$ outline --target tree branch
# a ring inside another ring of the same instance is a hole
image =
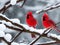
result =
[[[32,45],[42,37],[40,35],[39,37],[34,40],[34,41],[29,44]]]
[[[10,29],[21,32],[33,33],[39,35],[39,36],[31,45],[35,43],[40,37],[45,37],[50,38],[54,40],[56,40],[56,42],[59,41],[60,43],[60,40],[56,39],[58,38],[48,37],[47,36],[47,32],[46,34],[44,33],[48,30],[46,29],[43,34],[41,34],[38,32],[33,31],[25,29],[26,28],[21,25],[13,22],[7,18],[3,16],[0,15],[0,20],[5,20],[3,21],[9,22],[13,25],[15,26],[10,26],[4,23],[5,26]],[[13,41],[17,38],[20,34],[16,35],[16,36]],[[55,25],[60,24],[60,22],[58,23]],[[16,26],[20,28],[13,27]],[[3,40],[5,40],[4,38]],[[2,23],[3,23],[3,22],[2,21]],[[21,28],[22,28],[22,29],[21,30]],[[38,30],[37,29],[37,31],[38,31]],[[9,43],[10,45],[10,42]]]
[[[6,38],[0,37],[0,40],[2,40],[9,45],[11,45],[11,43],[6,40],[4,39]]]
[[[26,30],[24,27],[18,24],[13,22],[6,18],[2,16],[0,16],[0,20],[6,20],[4,21],[9,22],[15,26],[19,27],[25,30]]]
[[[13,39],[11,42],[12,43],[15,39],[16,41],[16,38],[23,32],[19,32]]]
[[[55,42],[46,43],[40,44],[36,44],[39,45],[47,45],[56,44],[60,43],[59,41],[57,41]]]
[[[38,13],[47,12],[47,11],[55,9],[60,7],[60,3],[56,3],[58,4],[53,5],[41,10],[36,11],[36,13]]]
[[[10,1],[6,2],[3,8],[0,10],[0,12],[2,12],[4,14],[5,12],[8,8],[12,7],[12,5],[8,3],[10,3]],[[23,4],[20,7],[23,7],[24,4],[25,4],[26,0],[17,0],[17,3],[21,2],[21,1],[24,1]],[[7,8],[6,5],[8,5]],[[8,4],[9,4],[9,5]]]

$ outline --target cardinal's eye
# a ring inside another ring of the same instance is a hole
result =
[[[29,15],[27,15],[27,19],[29,19]]]
[[[45,19],[47,18],[43,17],[43,21],[45,21]]]

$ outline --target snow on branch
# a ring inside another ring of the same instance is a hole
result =
[[[11,0],[10,3],[10,4],[15,5],[17,1],[18,0]]]
[[[56,3],[58,4],[52,5],[50,6],[40,10],[36,11],[36,13],[47,12],[47,11],[55,9],[60,7],[60,3]]]
[[[4,6],[2,6],[4,7],[0,9],[0,13],[4,13],[7,9],[13,6],[15,4],[11,4],[12,1],[13,3],[13,0],[11,0],[11,3],[10,0],[7,2],[6,2]],[[15,2],[18,3],[22,1],[24,1],[22,5],[19,7],[23,7],[24,3],[25,5],[26,0],[16,0]],[[18,2],[16,2],[16,1],[17,1]]]
[[[5,38],[2,38],[3,41],[5,41],[5,42],[9,45],[13,42],[19,35],[22,34],[22,32],[33,33],[40,36],[30,43],[30,45],[33,45],[36,41],[39,40],[41,37],[46,37],[55,40],[55,41],[60,43],[60,36],[56,35],[56,34],[49,34],[49,31],[51,31],[51,28],[48,28],[48,29],[35,29],[26,25],[26,24],[21,24],[21,23],[19,23],[19,21],[17,21],[18,23],[15,22],[15,20],[8,19],[7,17],[2,14],[0,14],[0,24],[2,24],[6,26],[6,28],[4,28],[4,31],[7,27],[8,29],[12,29],[12,30],[19,31],[19,33],[13,38],[13,40],[8,42],[8,43],[6,42],[7,40]],[[55,25],[60,24],[60,22]],[[50,30],[46,33],[47,30]],[[4,36],[1,36],[4,37]],[[8,23],[8,22],[10,22]],[[53,35],[55,35],[53,36]],[[3,30],[3,29],[2,29]],[[3,34],[4,35],[4,34]],[[10,37],[11,37],[11,36]],[[11,39],[11,38],[10,39]]]
[[[48,35],[47,33],[47,38],[53,39],[55,41],[50,41],[49,43],[49,41],[45,43],[40,44],[42,45],[46,45],[53,44],[60,43],[60,35],[55,34],[51,33],[49,33]],[[44,37],[46,37],[45,35]],[[38,43],[37,45],[39,45]]]

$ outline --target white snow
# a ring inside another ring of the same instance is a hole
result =
[[[0,45],[9,45],[3,41],[0,43]]]
[[[24,43],[20,43],[12,42],[11,45],[28,45]]]
[[[17,18],[13,18],[15,19],[10,19],[11,21],[16,23],[20,24],[20,20]]]
[[[4,32],[0,30],[0,37],[4,37],[5,35],[5,33]]]
[[[39,42],[34,44],[35,45],[41,44],[52,43],[56,42],[57,41],[49,41],[45,42],[41,42],[43,43]]]
[[[14,19],[9,19],[4,15],[0,13],[0,16],[4,17],[9,20],[13,22],[13,23],[17,23],[20,24],[20,20],[16,18]],[[7,22],[3,20],[0,20],[0,23],[1,21],[4,25],[5,24],[9,26],[13,26],[18,28],[20,27],[14,26],[11,22]]]
[[[10,22],[4,22],[6,25],[13,26]]]
[[[37,13],[38,15],[39,12],[47,10],[51,8],[52,7],[47,8],[46,6],[45,8],[38,10],[34,13]],[[55,5],[55,7],[56,7],[56,6]]]
[[[48,33],[48,37],[50,37],[51,36],[56,38],[58,36],[56,34]]]
[[[0,45],[6,45],[4,43],[0,43]]]
[[[8,19],[4,14],[0,13],[0,16],[4,17]]]
[[[42,11],[43,10],[40,10],[38,11],[35,12],[38,13]]]
[[[19,24],[21,25],[27,29],[29,29],[29,26],[25,24]]]
[[[5,15],[0,13],[0,16],[4,17],[13,22],[20,24],[20,20],[17,18],[12,19],[8,19]],[[4,21],[3,23],[7,23],[6,24],[11,26],[12,24],[9,22]]]
[[[5,20],[0,20],[0,22],[4,23],[0,25],[6,26],[4,24],[11,26],[13,26],[13,24],[9,22],[3,21]],[[20,20],[16,19],[10,19],[12,22],[20,24]],[[5,28],[4,27],[4,29],[5,29]]]
[[[46,29],[47,28],[43,29],[38,29],[31,27],[29,27],[29,26],[25,24],[20,24],[28,30],[33,31],[31,32],[36,32],[42,34]]]
[[[17,2],[17,0],[11,0],[10,3],[11,5],[15,5]]]
[[[45,33],[45,34],[49,32],[51,29],[52,28],[48,29]]]
[[[30,28],[31,31],[36,32],[42,34],[43,34],[43,32],[47,29],[35,29],[33,30]]]
[[[5,24],[11,26],[13,25],[9,22],[3,21],[5,20],[0,20],[0,23],[1,21],[3,25]],[[5,25],[5,27],[6,27],[6,26]]]
[[[11,34],[6,34],[4,37],[6,40],[10,42],[12,38]]]
[[[18,45],[27,45],[29,44],[21,43]]]
[[[55,41],[47,41],[46,43],[57,42]]]
[[[19,43],[13,42],[12,41],[11,45],[19,45]]]
[[[6,30],[6,26],[4,24],[0,24],[0,29],[1,31],[5,31]]]
[[[55,34],[51,33],[47,33],[49,34],[46,36],[56,38],[59,40],[60,40],[60,35]]]
[[[57,39],[60,40],[60,35],[57,35]]]

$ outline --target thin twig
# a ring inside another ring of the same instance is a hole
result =
[[[22,8],[26,1],[27,0],[24,0],[23,4],[20,6]]]
[[[10,8],[13,5],[9,4],[10,3],[10,1],[6,2],[4,6],[0,11],[0,12],[2,12],[3,15],[7,9]],[[23,4],[20,7],[22,8],[26,1],[26,0],[17,0],[17,3],[21,2],[21,1],[24,1]],[[6,7],[7,4],[8,6]],[[9,5],[8,4],[9,4]]]
[[[16,38],[23,32],[19,32],[13,39],[11,42],[12,43],[15,39],[16,41]]]
[[[39,11],[36,11],[36,13],[40,13],[39,14],[43,12],[47,12],[47,11],[55,9],[60,7],[60,3],[55,4],[57,5],[52,5],[51,7],[49,6],[48,8],[40,10],[41,11],[37,10]]]
[[[32,45],[36,42],[36,41],[40,39],[41,36],[39,36],[39,37],[34,40],[34,41],[29,44]]]
[[[60,43],[60,41],[56,41],[56,42],[45,43],[41,44],[36,44],[39,45],[47,45],[56,44]]]
[[[2,14],[4,14],[6,10],[12,6],[11,4],[8,6],[3,8],[5,9],[1,11],[3,11]]]
[[[11,45],[11,43],[6,40],[4,39],[6,38],[0,37],[0,40],[2,40],[9,45]]]

